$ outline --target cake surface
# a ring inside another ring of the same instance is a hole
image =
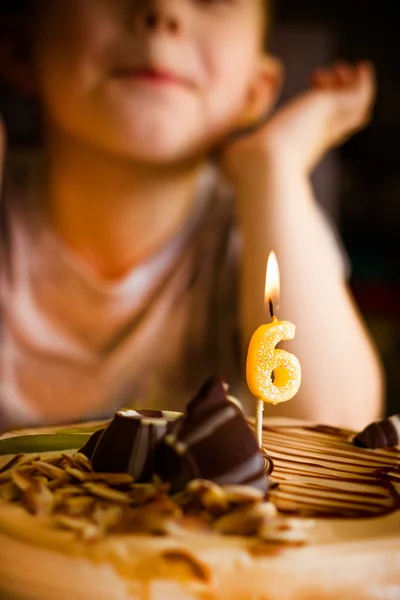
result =
[[[164,535],[150,535],[143,532],[129,535],[116,533],[93,539],[83,539],[72,530],[50,526],[48,515],[35,516],[14,502],[0,501],[0,598],[6,600],[42,600],[86,598],[125,600],[173,599],[288,600],[337,599],[400,599],[400,449],[366,450],[354,447],[349,440],[350,432],[293,421],[265,420],[264,444],[275,465],[271,480],[279,485],[271,489],[270,498],[282,513],[300,520],[311,517],[313,521],[309,543],[300,546],[290,544],[290,537],[282,543],[265,543],[255,538],[236,535],[223,536],[196,528],[178,528]],[[13,457],[0,455],[0,470]],[[47,432],[35,430],[27,433],[36,435]],[[65,454],[74,457],[74,449],[69,449]],[[41,458],[55,457],[53,452]]]

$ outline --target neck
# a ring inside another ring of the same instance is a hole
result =
[[[204,162],[188,164],[170,168],[145,167],[126,160],[114,157],[59,135],[52,135],[49,146],[47,182],[48,209],[53,226],[62,240],[103,278],[114,279],[122,277],[126,272],[155,251],[178,231],[188,216],[193,204],[199,175]]]

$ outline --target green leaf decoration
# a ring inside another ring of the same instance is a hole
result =
[[[45,434],[31,435],[8,438],[0,441],[0,456],[3,455],[23,453],[35,453],[70,450],[82,448],[86,443],[93,432],[83,432],[80,430],[75,433],[67,433]]]
[[[89,433],[90,435],[96,432],[97,430],[105,428],[105,427],[108,423],[107,421],[107,423],[96,426],[90,426],[84,427],[86,426],[78,427],[70,427],[61,429],[57,431],[55,435],[64,434],[78,434]]]

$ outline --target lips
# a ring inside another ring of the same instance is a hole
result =
[[[163,85],[178,85],[192,88],[193,84],[188,78],[172,72],[168,70],[149,67],[139,68],[123,67],[114,70],[113,75],[115,77],[135,81],[140,81]]]

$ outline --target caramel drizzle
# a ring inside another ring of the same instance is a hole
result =
[[[265,425],[263,431],[263,444],[274,465],[272,480],[279,484],[271,490],[270,496],[273,502],[284,512],[310,517],[366,518],[388,514],[400,508],[400,451],[395,449],[367,450],[355,447],[349,440],[350,432],[330,427],[308,426],[273,426]]]

